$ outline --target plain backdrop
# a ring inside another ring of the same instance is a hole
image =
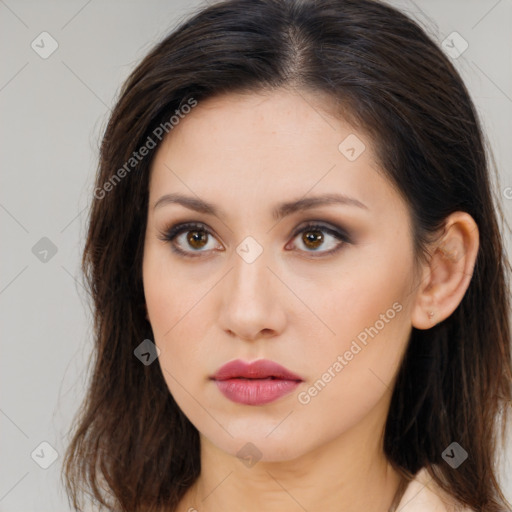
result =
[[[85,223],[92,194],[99,142],[118,91],[125,78],[150,48],[201,2],[170,0],[131,1],[111,0],[66,0],[56,1],[0,0],[0,130],[2,167],[0,193],[1,253],[0,296],[2,333],[0,367],[0,512],[70,511],[60,480],[60,468],[69,426],[85,391],[87,362],[91,351],[91,317],[80,275],[80,258],[85,236]],[[455,31],[467,42],[467,49],[453,61],[463,77],[476,104],[495,155],[500,174],[496,189],[510,222],[512,218],[512,64],[512,0],[403,0],[393,3],[422,24],[439,44]],[[512,499],[510,451],[505,456],[508,466],[502,470],[508,500]],[[59,45],[46,59],[43,55]]]

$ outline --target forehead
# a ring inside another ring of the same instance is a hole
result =
[[[202,197],[241,200],[255,207],[255,202],[268,200],[274,203],[288,199],[297,199],[311,192],[320,194],[335,192],[355,197],[363,203],[388,200],[392,193],[376,162],[371,142],[366,135],[354,129],[346,120],[329,115],[326,99],[301,92],[280,90],[269,93],[226,94],[201,101],[173,127],[158,149],[152,165],[150,188],[151,205],[164,193],[183,191]]]
[[[318,137],[325,139],[325,147],[330,144],[336,149],[341,135],[355,132],[347,121],[334,115],[333,101],[324,94],[317,94],[279,89],[271,92],[267,91],[255,93],[232,93],[219,95],[198,102],[197,106],[188,114],[184,116],[168,135],[167,142],[179,139],[180,144],[193,137],[198,147],[205,145],[212,146],[222,142],[224,147],[234,148],[239,140],[244,142],[246,151],[258,148],[262,142],[272,147],[278,142],[285,145],[284,149],[295,146],[306,149],[301,143],[307,138],[318,147]]]

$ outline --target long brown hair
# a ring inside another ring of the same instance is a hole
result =
[[[152,339],[152,329],[146,317],[142,278],[142,257],[147,216],[149,171],[155,150],[135,161],[134,153],[151,139],[158,148],[160,140],[155,134],[184,105],[226,92],[257,91],[286,87],[323,94],[332,100],[330,109],[370,135],[383,170],[410,207],[417,258],[425,258],[428,238],[441,227],[445,218],[454,211],[467,211],[478,224],[481,245],[470,285],[461,303],[450,317],[429,330],[413,330],[399,371],[385,429],[384,450],[392,465],[409,479],[424,466],[437,483],[461,503],[481,512],[510,510],[500,488],[497,475],[497,446],[504,432],[511,399],[510,265],[506,259],[498,219],[505,220],[493,193],[486,148],[480,122],[465,85],[449,59],[415,22],[387,4],[372,0],[226,0],[199,10],[178,26],[145,57],[125,82],[104,134],[82,265],[94,307],[94,351],[90,384],[65,456],[62,476],[73,507],[81,511],[82,492],[111,511],[173,510],[200,473],[199,433],[180,410],[169,391],[158,364],[144,365],[134,356],[134,350],[144,339]],[[470,455],[456,470],[443,460],[443,451],[455,441]]]

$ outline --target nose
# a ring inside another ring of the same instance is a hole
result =
[[[221,295],[219,318],[221,328],[232,336],[248,341],[254,341],[261,338],[271,338],[279,335],[284,329],[286,321],[284,286],[269,267],[265,250],[255,261],[249,263],[237,254],[233,254],[233,268],[224,279],[219,291]]]

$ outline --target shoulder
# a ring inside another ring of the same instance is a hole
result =
[[[459,504],[434,482],[426,469],[422,469],[417,473],[415,478],[408,485],[395,512],[473,512],[471,509],[464,507]]]

